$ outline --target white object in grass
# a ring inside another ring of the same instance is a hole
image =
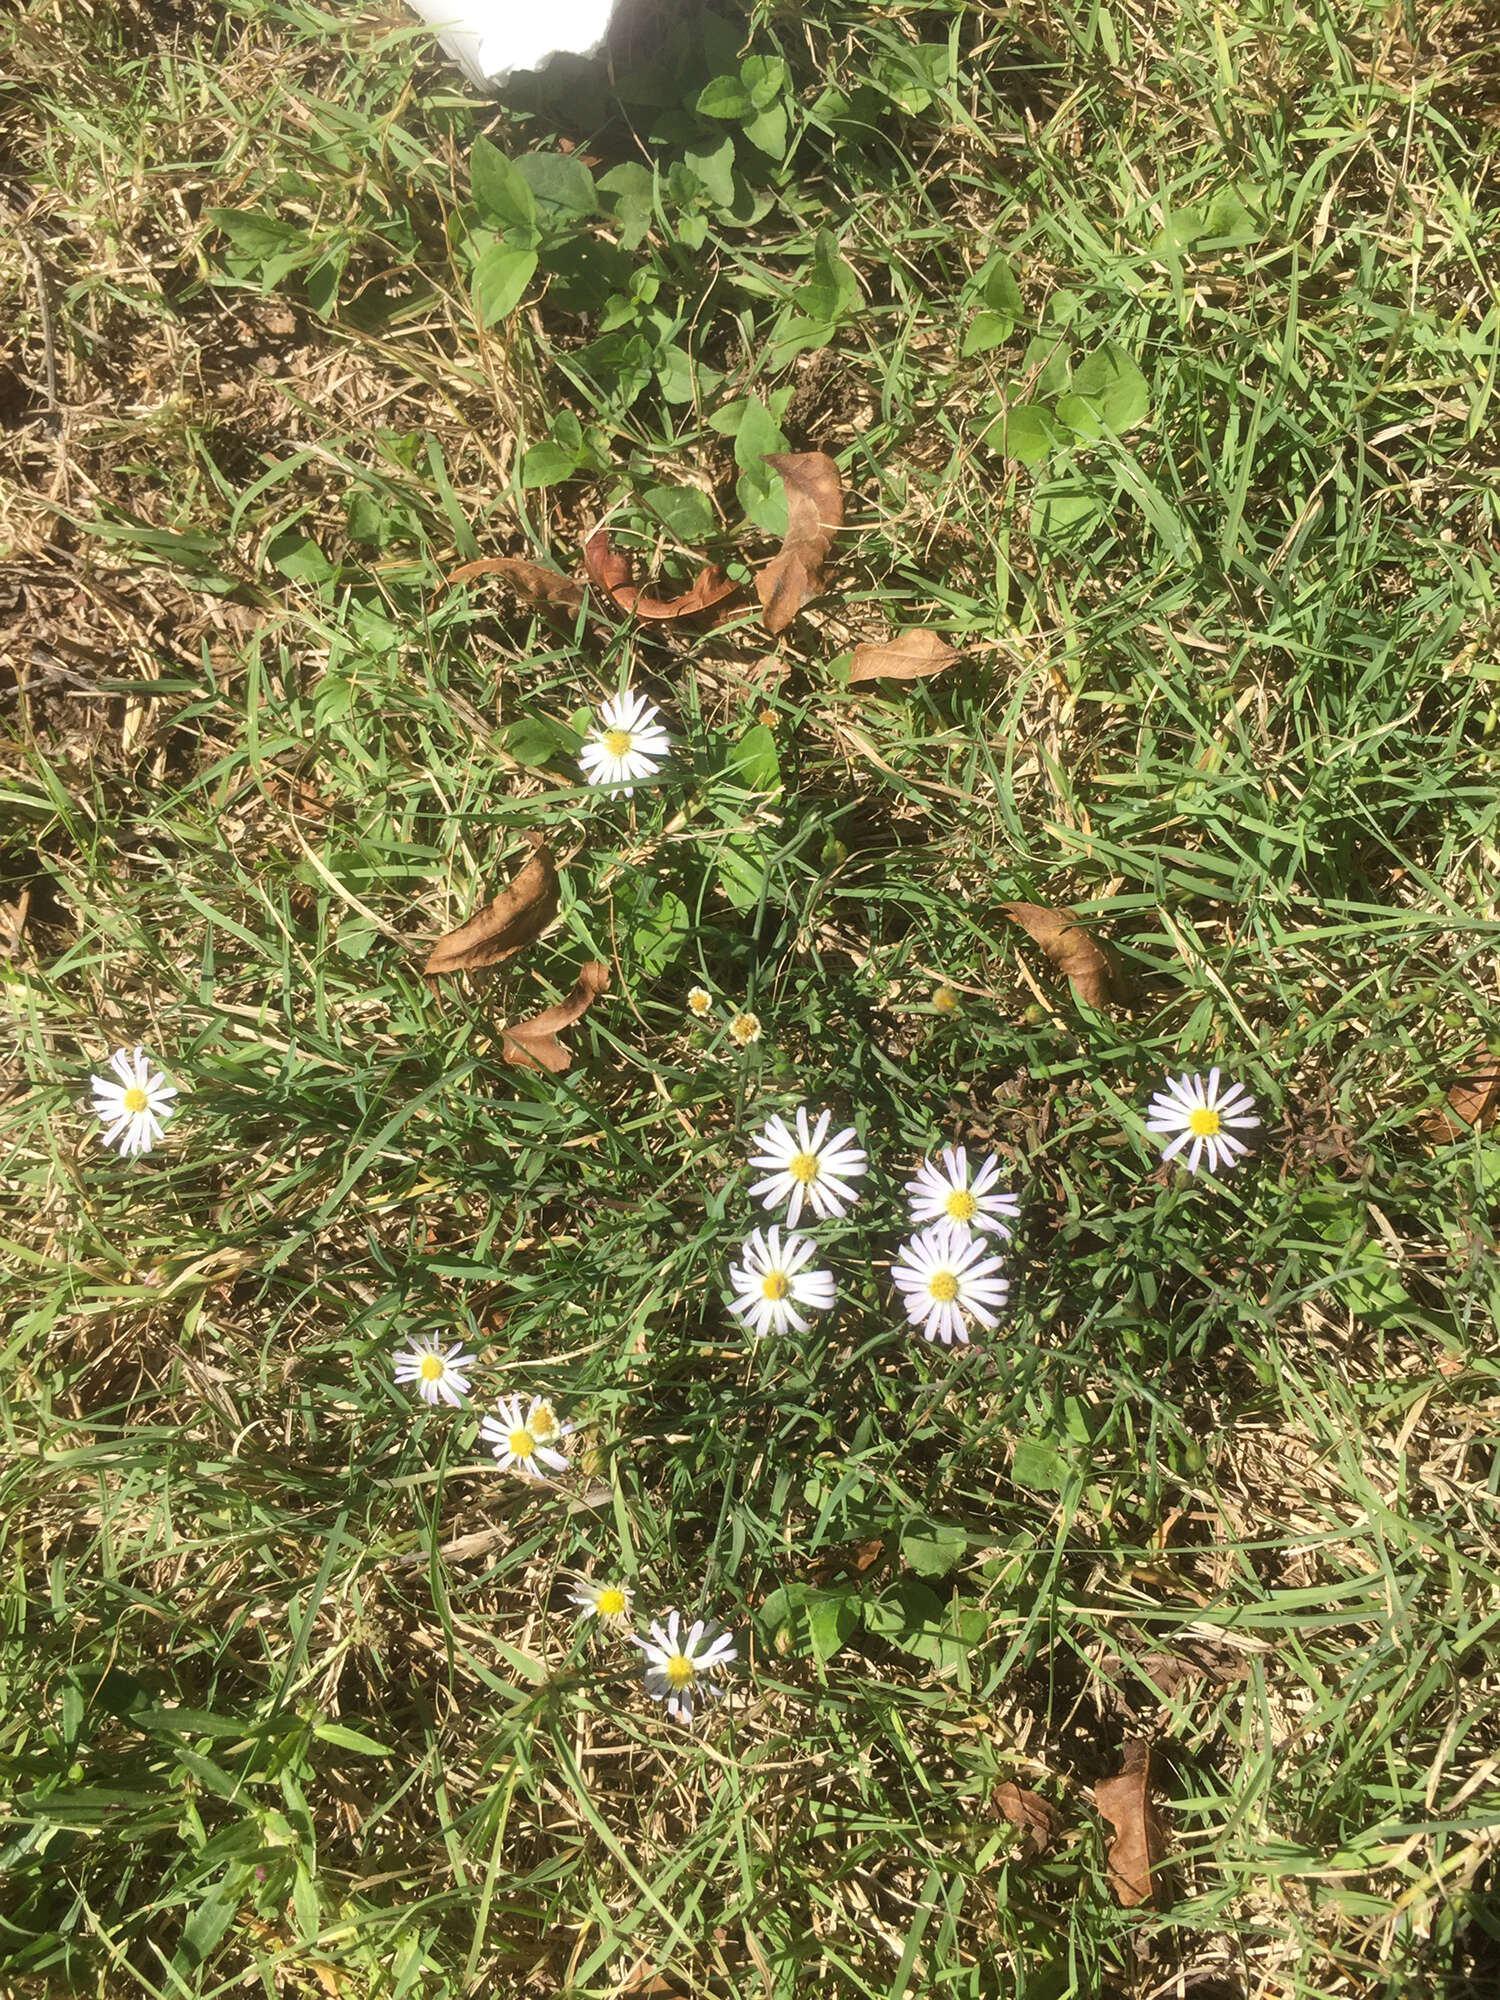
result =
[[[636,691],[626,690],[606,700],[578,758],[588,783],[612,787],[610,797],[631,793],[633,781],[655,775],[670,751],[670,740],[657,719],[660,711]]]
[[[686,1003],[689,1013],[698,1018],[704,1018],[711,1012],[713,1003],[711,994],[704,988],[695,986],[687,994]]]
[[[1197,1074],[1166,1080],[1165,1090],[1152,1097],[1146,1124],[1148,1131],[1159,1138],[1174,1135],[1161,1151],[1164,1162],[1190,1146],[1185,1165],[1194,1173],[1202,1161],[1212,1174],[1248,1152],[1248,1145],[1231,1135],[1233,1131],[1258,1127],[1260,1120],[1253,1113],[1253,1100],[1240,1085],[1229,1084],[1220,1090],[1220,1069],[1213,1067],[1206,1082]]]
[[[748,1011],[740,1011],[732,1017],[728,1025],[728,1034],[736,1045],[743,1048],[759,1042],[763,1034],[762,1023],[757,1015]]]
[[[138,1046],[133,1051],[120,1048],[109,1059],[115,1079],[92,1075],[95,1113],[106,1129],[101,1133],[101,1143],[118,1146],[122,1155],[144,1155],[163,1137],[165,1122],[174,1115],[177,1089],[167,1084],[164,1076],[153,1076],[143,1050]]]
[[[760,1150],[751,1154],[751,1165],[773,1169],[749,1191],[769,1210],[787,1201],[786,1223],[794,1229],[806,1201],[820,1219],[839,1219],[858,1197],[852,1183],[868,1170],[867,1155],[849,1142],[855,1137],[852,1126],[828,1137],[831,1114],[826,1110],[820,1113],[815,1127],[810,1128],[806,1108],[799,1107],[795,1115],[795,1133],[778,1114],[769,1118],[756,1137]]]
[[[582,1618],[594,1617],[599,1624],[607,1624],[619,1629],[628,1624],[631,1614],[633,1591],[629,1586],[612,1583],[598,1583],[586,1578],[579,1578],[575,1589],[570,1593],[571,1601],[578,1609]]]
[[[438,29],[442,46],[478,87],[504,83],[513,72],[540,69],[556,53],[591,55],[601,47],[614,10],[614,0],[551,0],[540,8],[519,0],[409,0],[415,12]]]
[[[515,1472],[524,1479],[540,1483],[548,1472],[559,1473],[567,1469],[569,1458],[548,1441],[564,1437],[572,1426],[560,1424],[549,1401],[534,1398],[524,1416],[519,1394],[500,1400],[495,1414],[481,1420],[480,1435],[491,1448],[501,1470]]]
[[[395,1381],[399,1384],[414,1383],[420,1396],[429,1404],[434,1405],[441,1401],[456,1409],[469,1394],[468,1372],[474,1365],[475,1357],[465,1352],[461,1341],[446,1347],[428,1336],[415,1340],[410,1350],[397,1355],[394,1366]]]
[[[906,1187],[910,1197],[910,1219],[915,1229],[939,1221],[950,1221],[968,1233],[991,1232],[1007,1240],[1012,1234],[1006,1223],[1019,1217],[1019,1202],[1015,1196],[994,1190],[1000,1173],[997,1157],[991,1153],[971,1176],[964,1147],[944,1148],[939,1155],[940,1165],[926,1158]]]
[[[669,1612],[665,1625],[653,1619],[646,1639],[632,1634],[632,1640],[645,1654],[645,1688],[653,1700],[666,1702],[668,1713],[688,1724],[693,1718],[695,1696],[714,1696],[722,1692],[708,1677],[737,1656],[730,1634],[717,1633],[700,1619],[683,1633],[678,1611]]]
[[[969,1343],[968,1317],[987,1329],[994,1326],[1008,1296],[1009,1284],[1001,1274],[1002,1258],[986,1254],[988,1243],[953,1221],[943,1221],[905,1242],[891,1267],[892,1280],[900,1293],[908,1319],[930,1341]]]
[[[804,1268],[817,1251],[813,1240],[789,1232],[783,1244],[778,1226],[772,1225],[764,1235],[758,1230],[753,1231],[742,1246],[743,1264],[731,1267],[728,1278],[735,1294],[731,1310],[748,1321],[757,1335],[808,1332],[810,1323],[797,1308],[813,1312],[828,1310],[835,1302],[835,1284],[830,1272]]]

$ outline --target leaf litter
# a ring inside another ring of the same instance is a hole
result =
[[[544,1070],[558,1075],[571,1067],[571,1053],[557,1038],[560,1031],[575,1024],[598,996],[610,986],[610,969],[605,961],[591,960],[582,965],[573,989],[565,999],[502,1031],[502,1060],[517,1067]]]
[[[538,939],[556,914],[559,898],[559,886],[554,859],[543,837],[534,831],[526,836],[534,851],[504,890],[460,927],[443,935],[433,948],[423,968],[424,977],[481,969],[499,963]]]
[[[714,608],[738,590],[739,585],[714,564],[705,562],[687,590],[671,600],[655,597],[633,583],[630,563],[622,553],[612,548],[607,530],[600,526],[586,540],[583,546],[584,565],[591,581],[608,594],[618,607],[644,620],[669,621],[700,615]]]
[[[849,677],[850,685],[882,678],[910,681],[930,677],[945,670],[959,658],[959,653],[938,634],[925,628],[916,628],[884,642],[859,644],[853,649]]]
[[[780,551],[755,575],[755,585],[762,607],[762,622],[773,637],[786,629],[809,599],[821,593],[823,564],[843,521],[843,488],[838,468],[832,457],[822,452],[765,454],[765,461],[780,476],[786,497],[788,528]]]
[[[1097,1010],[1106,1009],[1116,997],[1113,958],[1084,927],[1074,910],[1020,902],[1001,903],[1000,908],[1038,944],[1054,965],[1067,976],[1078,999]]]
[[[1164,1897],[1159,1871],[1166,1852],[1166,1831],[1151,1802],[1150,1747],[1144,1738],[1130,1737],[1122,1743],[1121,1772],[1094,1785],[1095,1806],[1114,1831],[1107,1853],[1108,1878],[1119,1902],[1125,1909],[1147,1904],[1159,1907]]]

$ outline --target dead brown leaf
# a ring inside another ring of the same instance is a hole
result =
[[[559,888],[553,857],[539,834],[528,835],[535,851],[500,895],[459,928],[441,937],[423,968],[424,976],[478,969],[497,964],[534,941],[552,920],[558,906]]]
[[[668,621],[699,615],[720,603],[739,588],[717,565],[704,564],[687,591],[672,599],[655,598],[632,584],[628,558],[611,548],[607,531],[600,527],[585,541],[583,551],[585,567],[591,580],[610,595],[616,604],[642,619]]]
[[[1440,1142],[1461,1138],[1476,1130],[1483,1131],[1493,1125],[1500,1114],[1500,1060],[1482,1054],[1470,1070],[1448,1090],[1445,1107],[1425,1115],[1418,1123],[1424,1137]]]
[[[1021,902],[1003,903],[1000,908],[1026,931],[1071,982],[1076,998],[1099,1010],[1108,1006],[1113,998],[1113,965],[1110,955],[1081,924],[1074,910]]]
[[[485,575],[499,575],[524,599],[544,609],[575,611],[583,604],[586,589],[581,581],[526,559],[511,557],[495,557],[471,562],[450,573],[444,581],[451,586]]]
[[[843,490],[837,464],[827,453],[766,454],[766,461],[784,482],[789,526],[780,552],[756,574],[755,583],[766,631],[776,636],[792,622],[806,601],[822,589],[822,565],[843,520]]]
[[[944,670],[960,656],[938,633],[919,627],[884,643],[865,643],[854,647],[849,676],[850,684],[881,678],[909,681],[932,676]]]
[[[1133,1908],[1145,1903],[1156,1905],[1161,1895],[1160,1866],[1166,1852],[1166,1831],[1156,1814],[1150,1796],[1150,1748],[1143,1738],[1128,1738],[1123,1742],[1121,1771],[1115,1776],[1101,1781],[1094,1787],[1095,1806],[1114,1831],[1107,1855],[1110,1882],[1122,1907]]]
[[[1051,1802],[1034,1791],[1018,1787],[1014,1782],[1006,1781],[997,1786],[995,1799],[1001,1813],[1023,1831],[1025,1848],[1030,1855],[1044,1854],[1056,1840],[1063,1827],[1062,1816]]]
[[[559,1031],[577,1022],[599,994],[610,986],[610,970],[603,960],[584,963],[574,987],[566,999],[505,1030],[502,1042],[502,1058],[508,1063],[525,1068],[542,1069],[555,1074],[568,1070],[572,1054],[557,1038]]]

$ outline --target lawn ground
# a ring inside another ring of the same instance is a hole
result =
[[[0,933],[4,948],[7,1328],[0,1354],[0,1989],[26,1995],[982,1996],[1266,2000],[1492,1995],[1500,1984],[1496,1249],[1500,1024],[1497,41],[1482,7],[1049,4],[640,10],[611,54],[495,104],[469,91],[402,9],[273,0],[20,0],[0,24]],[[805,1338],[748,1338],[724,1281],[751,1219],[750,1135],[803,1102],[855,1123],[873,1159],[862,1202],[818,1235],[840,1302]],[[966,1348],[929,1347],[905,1328],[885,1274],[917,1160],[949,1142],[996,1154],[1021,1202],[1003,1321]],[[633,1649],[575,1615],[579,1571],[734,1633],[726,1695],[687,1731],[648,1698]],[[537,606],[478,560],[519,556],[572,576],[600,519],[667,595],[712,559],[745,587],[721,623]],[[773,638],[746,583],[786,527],[772,453],[832,454],[845,500],[822,591]],[[1217,1179],[1161,1164],[1142,1117],[1164,1076],[1214,1065],[1249,1088],[1263,1120],[1252,1156]],[[546,934],[491,972],[422,978],[427,952],[514,876],[541,831],[558,861],[561,906]],[[627,679],[663,707],[675,755],[628,799],[579,782],[579,730]],[[183,1092],[165,1143],[139,1161],[100,1146],[88,1076],[140,1042]],[[1094,1789],[1144,1754],[1166,1849],[1152,1903],[1124,1903]],[[535,1488],[495,1467],[476,1415],[507,1393],[550,1396],[574,1426],[567,1473]],[[507,1063],[503,1027],[567,993],[590,960],[611,971],[556,1076]],[[1106,990],[1083,999],[1003,904],[1071,905],[1114,955]],[[474,1410],[425,1409],[391,1379],[394,1355],[424,1335],[476,1352]],[[852,649],[910,627],[939,631],[960,657],[931,680],[850,682]]]

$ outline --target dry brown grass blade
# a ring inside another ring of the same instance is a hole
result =
[[[604,961],[587,961],[581,969],[577,981],[567,998],[503,1032],[502,1057],[508,1063],[525,1068],[542,1069],[558,1075],[570,1066],[571,1054],[557,1038],[559,1031],[577,1022],[599,994],[609,989],[610,969]]]
[[[944,670],[960,656],[938,633],[919,627],[886,642],[860,644],[853,650],[849,678],[850,684],[883,678],[907,681],[930,677]]]
[[[553,856],[539,834],[528,835],[535,850],[505,890],[462,926],[438,939],[423,969],[425,976],[472,970],[497,964],[534,941],[552,920],[558,906],[559,888]]]
[[[581,581],[524,558],[497,557],[473,561],[448,574],[444,582],[450,586],[488,575],[499,575],[524,599],[542,608],[575,611],[584,603],[585,587]]]
[[[1097,1009],[1105,1009],[1114,998],[1112,961],[1108,953],[1083,926],[1073,910],[1013,901],[999,906],[1037,942],[1052,962],[1067,976],[1078,999]]]
[[[719,604],[738,589],[738,584],[727,578],[718,566],[705,563],[686,592],[672,599],[657,598],[632,584],[629,560],[611,548],[607,531],[601,527],[588,537],[583,548],[584,564],[590,579],[609,594],[617,605],[639,618],[664,622],[700,615]]]
[[[1448,1090],[1445,1107],[1425,1115],[1418,1123],[1423,1136],[1439,1142],[1461,1138],[1476,1130],[1483,1131],[1492,1126],[1500,1115],[1500,1059],[1487,1055],[1480,1055],[1471,1068]]]
[[[1063,1820],[1056,1807],[1035,1791],[1019,1787],[1013,1782],[1005,1781],[996,1788],[995,1801],[1002,1815],[1023,1830],[1025,1846],[1030,1855],[1039,1855],[1046,1852],[1062,1832]]]
[[[1166,1833],[1153,1807],[1150,1794],[1150,1748],[1143,1738],[1127,1738],[1122,1746],[1122,1769],[1116,1776],[1102,1780],[1093,1788],[1096,1808],[1114,1830],[1107,1857],[1110,1882],[1122,1907],[1133,1908],[1145,1903],[1159,1905],[1163,1888],[1157,1872],[1166,1851]]]
[[[781,550],[754,577],[766,630],[774,636],[788,627],[806,601],[822,590],[822,564],[843,521],[843,490],[837,464],[827,453],[766,454],[766,461],[782,479],[787,502],[788,528]]]

